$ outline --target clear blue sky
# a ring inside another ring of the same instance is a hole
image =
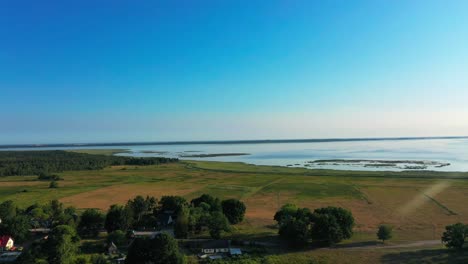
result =
[[[19,143],[34,143],[234,139],[399,136],[468,135],[468,1],[397,0],[393,1],[251,1],[87,1],[18,1],[0,2],[0,144]]]

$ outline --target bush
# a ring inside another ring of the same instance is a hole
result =
[[[51,183],[50,181],[49,188],[58,188],[59,187],[57,182],[56,181],[52,181]]]

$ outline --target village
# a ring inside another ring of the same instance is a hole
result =
[[[95,209],[87,209],[79,215],[72,207],[65,208],[59,201],[52,201],[47,205],[35,205],[25,210],[20,210],[10,200],[0,204],[0,214],[8,219],[0,224],[0,263],[25,263],[42,258],[50,263],[66,263],[67,255],[57,256],[61,248],[44,250],[53,244],[58,247],[67,246],[64,237],[69,236],[74,240],[79,239],[95,239],[104,243],[96,245],[94,251],[106,263],[132,263],[126,261],[127,254],[136,240],[151,240],[158,236],[164,236],[179,245],[190,254],[196,255],[200,261],[236,257],[240,256],[243,252],[240,246],[233,246],[230,240],[222,239],[222,233],[229,231],[231,225],[241,222],[244,216],[246,208],[244,204],[238,200],[231,199],[222,201],[209,195],[204,194],[188,203],[184,198],[175,196],[163,196],[159,202],[156,198],[138,196],[128,202],[125,206],[112,205],[106,215]],[[76,254],[70,257],[79,258],[81,244],[75,242],[73,246]],[[72,231],[63,232],[58,235],[54,233],[58,227],[66,227]],[[15,232],[19,239],[20,243],[16,243]],[[103,235],[106,240],[99,240]],[[52,238],[59,241],[52,242]],[[43,252],[51,250],[48,254]]]

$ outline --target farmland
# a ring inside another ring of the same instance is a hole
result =
[[[205,193],[222,198],[238,198],[247,204],[246,220],[229,235],[235,238],[247,238],[261,241],[276,240],[277,231],[274,226],[273,215],[282,204],[293,203],[303,207],[314,208],[331,205],[338,206],[351,210],[356,220],[355,235],[351,241],[346,241],[344,245],[349,244],[375,241],[375,233],[378,225],[383,223],[395,226],[395,235],[391,243],[408,243],[415,241],[439,239],[445,226],[457,222],[468,222],[468,208],[464,203],[468,197],[468,174],[458,173],[405,172],[399,173],[314,170],[229,163],[200,161],[186,161],[177,163],[148,166],[118,166],[108,167],[101,170],[59,172],[60,180],[58,189],[48,189],[49,181],[37,181],[37,176],[13,176],[0,178],[0,201],[11,200],[20,205],[25,207],[36,202],[46,202],[52,199],[58,199],[66,205],[72,205],[79,209],[94,208],[105,210],[112,204],[123,203],[137,195],[148,195],[158,197],[165,195],[179,195],[191,199]],[[322,257],[329,260],[342,258],[352,263],[353,258],[368,258],[370,262],[379,262],[392,263],[392,256],[421,259],[420,253],[404,253],[397,249],[388,249],[370,252],[366,251],[340,249],[333,253],[326,250],[286,253],[276,258],[297,258],[299,263],[308,256]],[[428,251],[425,256],[429,258],[435,251]]]

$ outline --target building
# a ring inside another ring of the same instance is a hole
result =
[[[202,244],[201,252],[204,254],[208,254],[225,253],[229,253],[230,245],[230,244],[229,240],[209,240],[211,241],[207,241]]]
[[[0,239],[0,249],[1,251],[10,250],[14,247],[14,241],[11,236],[1,236]]]
[[[242,252],[240,248],[230,248],[229,251],[229,255],[231,256],[235,256],[242,255]]]
[[[119,252],[117,247],[112,241],[108,246],[107,250],[109,255],[111,255],[118,254]]]
[[[0,253],[0,263],[11,263],[15,262],[18,257],[23,253],[20,252],[9,252],[5,253]]]
[[[167,226],[171,225],[174,221],[174,217],[173,213],[169,212],[164,212],[159,215],[158,218],[158,225],[161,226]]]

